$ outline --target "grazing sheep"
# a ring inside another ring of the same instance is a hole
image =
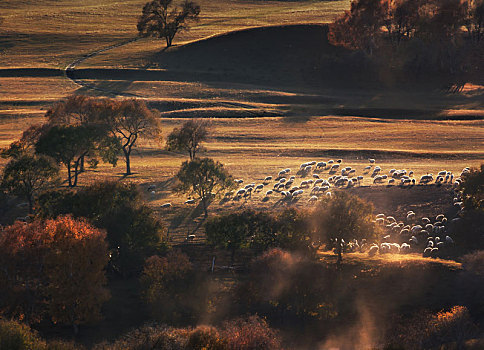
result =
[[[254,190],[255,191],[259,191],[263,189],[264,185],[262,184],[260,184],[256,186]]]
[[[263,180],[266,182],[271,181],[272,180],[272,176],[268,176]]]
[[[243,180],[241,179],[235,179],[234,182],[238,184],[244,183],[243,182]]]
[[[170,203],[165,203],[161,205],[161,208],[167,208],[172,207],[172,204]]]
[[[186,200],[185,203],[186,204],[194,204],[195,202],[195,200],[193,199],[188,199],[190,200]]]
[[[193,234],[191,234],[186,237],[186,241],[191,241],[195,240],[196,236]]]
[[[435,247],[436,248],[431,248],[430,255],[431,258],[437,258],[439,254],[439,248]]]
[[[430,223],[430,219],[426,217],[424,217],[420,220],[422,220],[422,223],[426,225]]]
[[[374,256],[375,255],[379,252],[379,248],[378,245],[374,245],[376,244],[372,245],[368,251],[368,255],[370,256]]]
[[[444,214],[440,214],[436,216],[436,220],[437,222],[442,221],[443,218],[445,218],[445,215]]]
[[[373,164],[375,163],[375,159],[370,158],[369,161],[372,165]]]
[[[454,244],[454,240],[449,236],[447,235],[445,238],[445,242],[448,244]]]
[[[268,196],[272,194],[273,192],[273,190],[269,190],[266,192],[266,196]]]
[[[432,249],[434,248],[430,247],[428,247],[424,249],[423,253],[423,257],[430,257],[431,255]]]
[[[410,211],[407,215],[407,221],[411,221],[415,220],[415,213],[411,212]]]
[[[318,200],[318,197],[316,196],[311,196],[308,201],[310,202],[314,202]]]
[[[402,243],[400,247],[400,252],[403,253],[409,253],[411,249],[411,246],[410,245],[406,243]]]
[[[246,189],[239,189],[236,193],[237,198],[239,196],[245,195],[244,194],[246,193]]]
[[[319,162],[316,164],[316,168],[318,169],[321,168],[325,168],[327,164],[325,163],[327,162]]]

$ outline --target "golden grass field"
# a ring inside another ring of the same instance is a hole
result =
[[[81,81],[100,90],[78,85],[57,71],[86,54],[135,37],[137,19],[145,0],[27,1],[3,0],[0,4],[0,16],[5,19],[0,28],[0,68],[34,68],[20,77],[0,75],[0,148],[18,138],[29,125],[43,122],[43,114],[52,103],[74,93],[108,96],[124,95],[143,98],[160,113],[164,137],[188,117],[212,117],[212,134],[202,154],[220,160],[235,177],[244,179],[245,183],[256,182],[287,167],[296,170],[303,161],[343,158],[343,164],[355,167],[360,175],[369,157],[375,158],[385,174],[392,168],[414,170],[416,177],[446,169],[458,174],[466,166],[476,167],[484,161],[483,86],[468,83],[462,91],[453,95],[439,90],[423,93],[418,89],[387,90],[356,87],[342,88],[305,86],[304,79],[268,82],[260,77],[273,75],[270,67],[240,66],[233,72],[230,61],[214,61],[216,78],[197,79],[204,65],[179,70],[176,65],[178,59],[190,62],[202,48],[222,50],[227,40],[237,40],[237,34],[217,40],[217,35],[248,28],[295,24],[328,23],[349,6],[349,1],[284,1],[199,0],[202,11],[200,21],[174,39],[176,47],[164,54],[162,40],[142,39],[85,59],[76,68],[88,75]],[[143,140],[133,156],[132,165],[135,174],[128,180],[140,183],[144,190],[148,184],[157,184],[156,195],[145,192],[146,198],[166,221],[170,232],[180,241],[195,224],[201,211],[183,204],[187,197],[172,193],[173,178],[186,156],[164,151],[164,143]],[[417,188],[408,190],[373,184],[367,175],[360,189],[354,189],[375,203],[376,211],[388,207],[400,213],[410,208],[419,208],[430,215],[448,209],[449,189]],[[270,209],[280,206],[276,195],[264,203],[260,193],[247,202],[212,203],[211,212],[250,206]],[[80,186],[99,179],[121,179],[124,168],[121,158],[116,169],[103,165],[80,176]],[[143,71],[134,71],[132,80],[125,68],[153,68],[153,78],[137,79]],[[250,82],[235,80],[236,74],[252,76]],[[255,55],[272,54],[263,50],[265,43],[260,43]],[[159,209],[160,204],[172,202],[173,208]],[[201,62],[210,62],[213,58],[209,51]],[[55,69],[49,73],[38,73],[37,68]],[[306,193],[298,205],[305,206],[308,198]],[[293,75],[298,66],[287,69]]]

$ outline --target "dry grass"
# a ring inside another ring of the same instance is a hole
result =
[[[87,53],[136,36],[136,24],[145,0],[105,0],[101,1],[89,0],[59,0],[29,1],[3,0],[0,4],[0,15],[5,19],[0,34],[0,50],[2,54],[1,67],[47,67],[62,68],[80,56]],[[183,33],[175,40],[179,44],[232,30],[256,26],[287,23],[329,22],[349,4],[349,0],[337,1],[305,1],[299,2],[257,1],[248,1],[200,0],[202,12],[200,21],[194,25],[191,31]],[[146,40],[103,54],[88,63],[94,66],[145,66],[147,56],[160,50],[163,46],[159,40]]]
[[[371,257],[366,253],[345,253],[343,257],[344,264],[363,264],[367,266],[396,265],[401,267],[410,266],[408,265],[415,266],[426,264],[430,264],[441,265],[452,270],[462,270],[462,264],[453,260],[448,260],[436,258],[436,259],[423,258],[421,254],[417,254],[413,253],[409,254],[384,254],[372,256]],[[321,260],[335,263],[337,257],[334,253],[327,251],[321,251],[317,253]]]

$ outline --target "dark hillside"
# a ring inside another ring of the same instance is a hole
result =
[[[288,26],[264,27],[233,32],[199,41],[186,45],[172,48],[165,52],[161,52],[157,58],[160,68],[171,70],[178,70],[215,73],[220,76],[221,80],[258,84],[274,84],[290,86],[320,86],[354,84],[366,80],[365,85],[374,83],[373,75],[371,67],[365,65],[365,60],[359,55],[331,45],[327,40],[328,27],[324,25],[292,25]]]

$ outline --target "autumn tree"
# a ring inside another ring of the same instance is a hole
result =
[[[484,0],[468,0],[463,2],[464,10],[464,25],[467,31],[469,37],[476,42],[480,42],[480,41],[484,36]]]
[[[17,223],[0,231],[0,260],[2,267],[0,278],[1,308],[12,316],[22,316],[29,322],[40,321],[46,316],[54,322],[71,325],[77,334],[79,325],[96,321],[101,317],[101,306],[110,296],[104,286],[106,282],[104,270],[109,258],[104,232],[93,227],[84,220],[77,220],[67,216],[44,221],[38,220],[28,224]]]
[[[362,50],[371,55],[377,47],[385,17],[385,9],[382,5],[381,0],[355,0],[351,2],[351,8],[338,18],[329,27],[328,40],[334,45],[340,45],[352,49]]]
[[[55,218],[61,215],[71,214],[75,217],[86,218],[95,226],[106,230],[111,256],[110,267],[123,276],[127,276],[134,272],[139,272],[147,256],[163,252],[166,247],[164,239],[164,227],[151,208],[142,201],[141,196],[135,184],[105,181],[92,184],[76,191],[71,190],[65,191],[50,191],[39,196],[37,216],[43,218]]]
[[[207,139],[209,131],[209,125],[208,121],[201,119],[190,119],[183,124],[181,128],[175,128],[169,135],[167,141],[167,149],[170,151],[187,151],[191,160],[195,159],[197,153],[200,149],[201,143]]]
[[[176,189],[179,192],[193,194],[201,200],[206,218],[208,215],[208,204],[211,198],[215,197],[225,190],[234,186],[234,183],[232,178],[220,162],[214,160],[209,158],[198,158],[193,160],[184,162],[176,176],[179,182],[179,183]]]
[[[200,12],[200,6],[192,1],[184,0],[180,7],[173,5],[173,0],[155,0],[149,2],[144,5],[141,16],[138,21],[137,28],[140,35],[146,37],[150,36],[165,39],[167,47],[170,47],[176,34],[181,31],[189,29],[188,23],[197,20]]]
[[[148,108],[143,100],[134,99],[120,101],[112,100],[105,102],[102,108],[101,117],[105,122],[113,136],[119,139],[126,163],[126,175],[132,175],[130,159],[131,153],[138,140],[143,137],[159,140],[161,129],[159,122],[154,113]]]
[[[378,229],[373,220],[373,205],[354,195],[340,191],[335,193],[334,197],[323,202],[313,211],[313,222],[315,226],[315,238],[327,243],[328,246],[333,245],[338,256],[337,264],[340,264],[342,260],[342,245],[343,241],[348,242],[353,239],[372,239],[376,237]]]
[[[42,155],[30,155],[26,154],[17,158],[12,159],[6,166],[3,171],[0,187],[4,189],[9,193],[24,197],[29,202],[29,213],[32,213],[34,200],[35,196],[42,191],[47,189],[56,183],[58,176],[59,169],[52,159]]]

